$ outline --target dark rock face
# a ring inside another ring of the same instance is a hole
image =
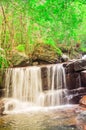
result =
[[[84,60],[80,59],[82,60],[79,59],[79,60],[71,62],[65,65],[66,71],[66,77],[67,85],[68,93],[69,97],[68,95],[69,103],[79,103],[79,101],[83,95],[86,95],[86,62],[85,58]]]
[[[43,88],[41,89],[46,90],[48,90],[48,86],[47,75],[48,77],[47,72],[47,68],[46,67],[42,67],[41,70],[42,83]]]
[[[69,62],[66,66],[66,73],[80,72],[81,71],[86,70],[86,60],[84,59],[78,59],[80,60],[76,60]]]
[[[82,87],[81,88],[69,90],[67,90],[67,97],[65,98],[67,98],[69,103],[74,104],[78,104],[83,95],[86,95],[86,88]]]
[[[75,89],[81,87],[80,74],[78,73],[68,73],[66,76],[67,84],[67,88],[68,90]]]
[[[86,60],[84,59],[82,60],[77,60],[74,64],[74,71],[79,71],[86,70]]]
[[[81,86],[86,87],[86,69],[85,71],[81,71],[80,75],[81,73]]]

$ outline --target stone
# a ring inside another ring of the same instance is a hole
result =
[[[85,122],[86,124],[86,111],[82,111],[79,115],[78,113],[77,120],[82,121],[83,121],[83,124]]]
[[[8,113],[6,112],[11,112],[14,108],[15,110],[16,104],[18,104],[18,101],[14,99],[10,98],[2,98],[0,101],[0,115],[3,115]]]
[[[77,59],[79,60],[74,60],[70,62],[66,65],[66,73],[80,72],[81,71],[86,70],[86,60],[84,59]]]
[[[79,102],[83,95],[86,95],[86,87],[84,88],[85,87],[80,87],[80,88],[68,90],[67,90],[66,94],[67,92],[66,96],[67,94],[67,97],[64,97],[68,99],[68,103],[75,104],[79,104]]]
[[[81,59],[77,60],[74,64],[74,69],[75,71],[79,71],[86,70],[86,59]]]
[[[0,104],[0,115],[3,115],[4,109],[5,109],[4,104],[4,103],[1,99]]]
[[[67,55],[63,54],[60,59],[62,63],[63,62],[68,62],[69,61],[69,57]]]
[[[67,74],[70,73],[74,73],[74,61],[70,61],[72,62],[67,62],[65,65],[65,69]]]
[[[35,52],[33,52],[32,57],[32,62],[34,62],[34,61],[39,63],[40,65],[45,64],[52,64],[57,63],[59,58],[58,59],[58,55],[55,49],[55,48],[50,45],[46,44],[39,44],[39,48],[38,46],[35,50]]]
[[[10,60],[13,68],[14,67],[23,67],[31,65],[30,64],[30,62],[28,56],[22,53],[18,52],[14,52],[12,55],[11,59]]]
[[[86,87],[82,87],[75,89],[67,90],[68,95],[80,94],[84,94],[85,96],[86,92]]]
[[[81,87],[80,74],[78,73],[69,73],[67,74],[66,75],[66,83],[67,87],[66,85],[67,89],[75,89]]]
[[[86,95],[82,97],[79,102],[80,106],[82,106],[86,108]]]
[[[5,89],[0,89],[0,98],[5,96]]]
[[[42,67],[41,70],[42,83],[42,87],[43,91],[46,90],[48,90],[48,86],[47,75],[48,77],[47,71],[47,67]]]
[[[81,111],[76,118],[77,122],[77,126],[79,130],[86,130],[86,110],[82,111]]]
[[[81,71],[80,76],[81,74],[81,86],[86,87],[86,69],[85,71]]]

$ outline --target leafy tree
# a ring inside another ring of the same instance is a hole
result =
[[[59,48],[60,45],[73,48],[78,44],[76,43],[80,44],[80,50],[85,50],[86,34],[86,7],[86,1],[84,0],[35,0],[1,0],[0,3],[0,47],[4,49],[8,58],[11,54],[12,56],[12,51],[16,49],[19,51],[23,51],[27,54],[28,54],[32,53],[34,46],[39,43],[42,44],[49,44],[53,47],[54,47],[58,54],[62,54],[61,50]]]

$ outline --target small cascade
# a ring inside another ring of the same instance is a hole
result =
[[[23,101],[28,102],[28,101],[32,102],[36,102],[38,96],[41,91],[42,93],[42,84],[41,75],[41,71],[40,67],[28,67],[26,68],[15,68],[11,69],[13,68],[7,70],[6,73],[6,79],[5,83],[6,89],[6,97],[9,97],[17,99],[21,101]]]
[[[47,66],[47,73],[46,71],[47,75],[46,73],[47,77],[46,75],[47,81],[47,86],[48,86],[46,91],[41,91],[43,92],[39,94],[39,104],[41,104],[41,106],[53,106],[62,105],[64,101],[63,98],[64,92],[65,94],[66,86],[65,71],[62,65],[60,64],[57,65]]]
[[[31,106],[43,106],[41,107],[48,106],[55,106],[62,105],[64,101],[63,100],[64,90],[65,92],[66,87],[65,72],[63,66],[60,64],[56,64],[58,65],[47,65],[46,67],[44,66],[37,66],[21,68],[11,68],[6,70],[5,81],[5,86],[6,90],[5,97],[7,98],[11,98],[16,99],[23,102],[27,102],[31,104],[33,105]],[[46,72],[44,78],[45,76],[45,80],[42,79],[44,71],[41,70],[44,68],[46,68]],[[44,89],[44,82],[46,82],[46,89]]]

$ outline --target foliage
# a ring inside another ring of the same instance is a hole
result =
[[[85,51],[86,46],[82,46],[82,44],[86,44],[86,1],[84,0],[35,0],[1,0],[0,3],[0,47],[4,49],[5,52],[7,57],[10,57],[11,52],[16,48],[19,51],[24,52],[29,55],[33,53],[35,50],[35,44],[39,43],[42,44],[50,44],[54,49],[57,53],[58,55],[62,55],[62,52],[60,47],[59,49],[59,45],[64,46],[64,43],[67,48],[73,48],[79,41],[80,45],[80,49],[81,51]],[[1,59],[1,64],[2,62],[2,57]]]
[[[82,45],[81,43],[80,50],[85,53],[86,53],[86,44],[84,42]]]
[[[6,58],[5,52],[1,47],[0,49],[0,68],[7,67],[8,67],[8,62]]]
[[[18,51],[23,52],[25,51],[25,45],[19,44],[16,48]]]

